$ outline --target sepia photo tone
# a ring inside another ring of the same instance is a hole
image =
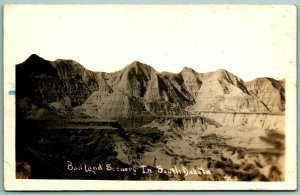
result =
[[[279,183],[291,182],[290,173],[295,171],[293,157],[296,153],[291,135],[297,131],[293,127],[293,96],[295,57],[295,25],[287,18],[295,18],[293,7],[285,6],[182,6],[118,6],[109,5],[96,7],[70,6],[68,12],[62,12],[64,6],[31,6],[33,13],[39,13],[42,17],[49,18],[50,29],[56,29],[58,33],[40,35],[47,31],[41,19],[36,19],[36,14],[28,14],[30,30],[25,30],[28,40],[17,37],[21,46],[15,50],[19,53],[14,56],[13,47],[7,47],[5,66],[9,69],[14,80],[8,80],[8,97],[14,99],[13,124],[9,130],[14,140],[11,144],[15,153],[11,167],[15,181],[101,181],[150,181],[170,182],[174,181],[209,182],[230,181],[234,184],[257,183]],[[6,30],[7,40],[13,41],[19,29],[24,28],[22,14],[27,12],[20,6],[6,8],[6,26],[10,22],[19,22],[16,28]],[[162,17],[159,26],[147,14],[154,17]],[[94,21],[98,21],[103,24],[96,27]],[[7,139],[4,147],[8,147]],[[255,14],[257,19],[251,19]]]
[[[196,180],[219,181],[225,180],[248,181],[284,181],[285,131],[284,124],[285,114],[285,81],[264,77],[247,82],[227,71],[222,69],[206,73],[199,73],[187,67],[177,74],[166,72],[159,73],[151,66],[135,61],[120,70],[110,73],[89,71],[76,61],[70,60],[62,60],[48,61],[34,54],[24,62],[16,66],[16,178],[53,179],[154,180]]]

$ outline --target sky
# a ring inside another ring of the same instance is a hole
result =
[[[221,5],[217,6],[197,5],[91,5],[47,5],[10,5],[5,7],[4,14],[4,66],[9,67],[13,71],[15,65],[24,61],[32,54],[36,54],[47,60],[66,59],[72,59],[78,62],[88,69],[94,71],[114,72],[121,69],[136,60],[152,66],[159,72],[164,71],[178,73],[186,66],[203,73],[220,69],[226,69],[246,81],[259,77],[272,77],[276,79],[282,79],[288,76],[287,67],[295,66],[296,60],[296,12],[294,6],[257,6]]]

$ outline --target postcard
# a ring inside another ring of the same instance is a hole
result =
[[[144,190],[293,190],[297,189],[296,140],[296,7],[292,5],[204,5],[197,4],[143,5],[108,4],[96,5],[36,5],[8,4],[4,7],[4,185],[6,191],[21,191]]]

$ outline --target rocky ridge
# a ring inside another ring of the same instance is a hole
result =
[[[137,61],[130,64],[118,71],[110,73],[102,72],[93,72],[86,69],[80,64],[72,60],[62,60],[48,61],[34,54],[24,62],[16,66],[17,90],[17,101],[23,117],[39,118],[32,115],[32,109],[38,110],[48,108],[65,116],[71,112],[73,117],[79,113],[89,117],[102,118],[112,118],[116,119],[123,118],[133,118],[143,122],[146,117],[163,115],[170,116],[197,114],[201,112],[232,112],[263,113],[284,112],[285,108],[285,91],[284,82],[269,78],[260,78],[249,82],[245,82],[241,79],[226,70],[218,70],[214,72],[204,73],[198,73],[193,69],[186,67],[178,74],[165,72],[159,73],[152,67]],[[29,100],[30,106],[24,106],[24,102],[28,103]]]
[[[245,85],[249,91],[252,96],[256,97],[262,101],[267,107],[270,111],[271,112],[284,112],[285,110],[285,80],[282,80],[278,81],[274,79],[270,78],[258,78],[251,81],[245,83]]]
[[[284,80],[279,81],[269,78],[260,78],[250,82],[246,82],[226,70],[219,70],[207,73],[199,73],[187,67],[177,74],[165,72],[159,73],[153,67],[136,61],[118,71],[110,73],[89,71],[73,60],[63,60],[47,61],[34,54],[24,62],[16,66],[16,105],[17,109],[16,132],[16,150],[17,178],[47,179],[52,178],[131,180],[187,180],[224,181],[229,174],[239,181],[284,181],[285,137],[285,91]],[[92,165],[97,164],[127,167],[137,167],[136,175],[125,173],[98,172],[102,174],[66,171],[66,161],[87,162]],[[143,175],[140,165],[147,165],[154,170],[158,165],[168,169],[175,166],[190,169],[197,167],[212,171],[212,175],[155,174]],[[22,169],[29,166],[29,174],[24,175]]]

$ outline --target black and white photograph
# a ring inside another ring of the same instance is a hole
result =
[[[4,5],[4,112],[5,116],[4,149],[4,178],[6,190],[209,190],[291,190],[296,189],[296,7],[291,5]]]

